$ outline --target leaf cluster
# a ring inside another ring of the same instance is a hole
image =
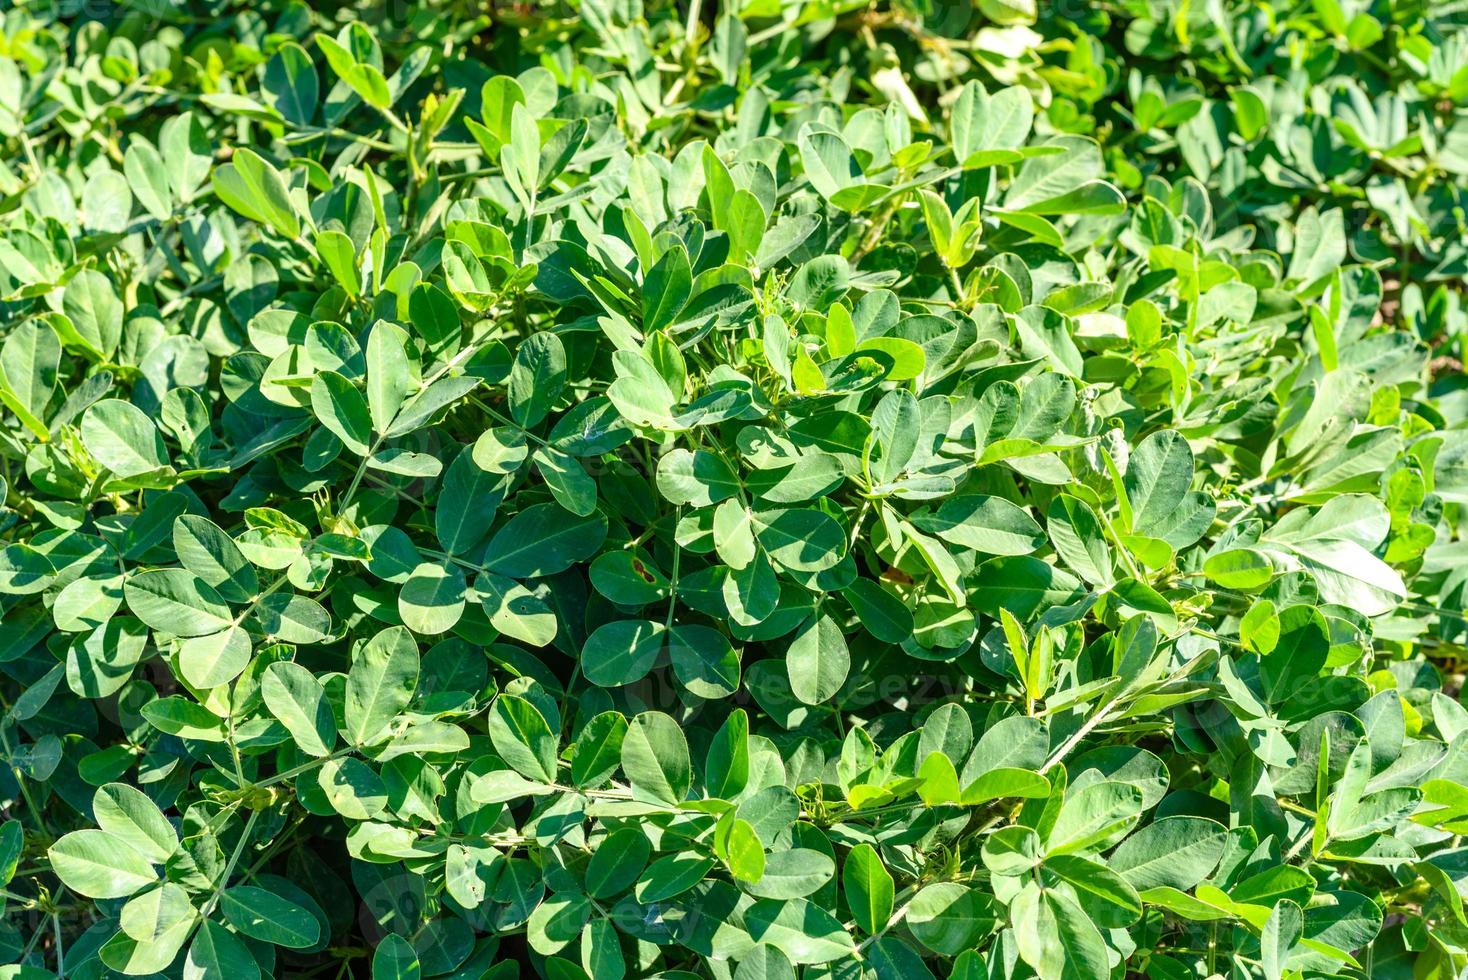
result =
[[[1468,27],[1458,6],[1405,0],[1092,4],[831,0],[330,3],[143,0],[134,4],[17,3],[0,12],[0,899],[0,980],[287,977],[806,980],[921,978],[1456,978],[1468,964],[1468,718],[1463,685],[1468,426],[1462,369],[1468,253]]]

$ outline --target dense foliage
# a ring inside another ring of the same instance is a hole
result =
[[[1468,392],[1462,377],[1468,229],[1468,7],[1434,0],[1124,0],[1033,8],[1034,0],[748,0],[741,8],[647,0],[310,6],[297,0],[8,0],[0,5],[0,753],[0,978],[518,977],[925,978],[1457,977],[1468,961],[1468,713],[1459,697],[1468,581]]]

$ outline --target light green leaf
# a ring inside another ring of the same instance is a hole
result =
[[[267,707],[291,734],[298,748],[309,755],[320,757],[328,755],[336,742],[336,729],[324,688],[309,670],[295,663],[283,661],[268,666],[261,677],[261,693]]]
[[[119,837],[102,830],[85,829],[66,834],[48,849],[47,854],[52,868],[67,887],[78,894],[94,898],[121,898],[131,895],[157,880],[157,876],[147,858]]]
[[[419,658],[417,644],[409,631],[401,627],[391,627],[378,633],[357,652],[347,676],[344,710],[345,734],[354,745],[371,744],[381,739],[389,726],[410,701],[417,686],[419,674]]]

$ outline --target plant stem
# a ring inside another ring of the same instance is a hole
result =
[[[228,885],[231,876],[244,850],[248,845],[249,840],[260,811],[251,809],[240,838],[231,855],[224,871],[214,892],[200,911],[200,920],[206,920],[218,903]]]

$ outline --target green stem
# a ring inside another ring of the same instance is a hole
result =
[[[248,845],[253,828],[260,811],[251,809],[244,828],[215,890],[200,912],[200,921],[206,920],[217,905],[244,850]]]
[[[670,580],[669,597],[669,605],[665,621],[665,629],[671,629],[677,605],[677,592],[679,583],[681,550],[676,541],[676,534],[677,524],[681,520],[682,504],[675,509],[674,524],[674,532],[671,538],[674,551],[672,572]]]
[[[65,954],[59,914],[54,911],[51,915],[56,949],[57,969],[57,975],[60,980],[65,980]]]
[[[894,901],[902,903],[890,917],[886,925],[861,943],[857,949],[858,955],[899,924],[904,919],[912,901],[919,889],[921,882],[915,882],[897,895]]]
[[[261,782],[254,784],[257,788],[268,788],[316,768],[328,761],[336,759],[349,754],[354,751],[354,747],[346,747],[334,751],[325,757],[319,758],[279,773]]]

